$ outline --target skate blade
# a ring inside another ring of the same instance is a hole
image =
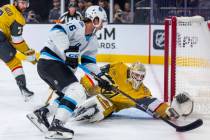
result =
[[[63,140],[72,139],[74,134],[70,133],[61,132],[55,131],[49,131],[45,134],[45,138],[48,139],[62,139]]]
[[[38,129],[43,133],[47,132],[48,130],[48,128],[44,125],[38,122],[38,120],[37,116],[32,113],[33,114],[27,114],[26,116]]]

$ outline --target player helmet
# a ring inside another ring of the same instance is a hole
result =
[[[87,9],[85,13],[85,19],[89,19],[93,22],[93,26],[97,28],[98,27],[100,27],[103,23],[103,25],[107,24],[107,16],[105,11],[102,7],[98,6],[91,6],[88,8]],[[99,20],[99,22],[96,26],[94,23],[94,20],[97,19]]]
[[[132,66],[129,67],[129,71],[128,75],[129,73],[128,77],[129,75],[128,81],[131,82],[133,88],[137,90],[143,81],[145,77],[146,73],[146,69],[144,65],[143,64],[139,62],[136,62],[130,65]]]

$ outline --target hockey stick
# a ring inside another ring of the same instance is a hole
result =
[[[52,96],[53,96],[54,90],[53,89],[49,87],[50,92],[49,90],[50,93],[46,101],[45,100],[45,105],[48,105],[50,100],[51,100]]]
[[[122,95],[126,97],[132,101],[136,103],[136,104],[139,108],[139,109],[155,118],[159,118],[160,119],[171,126],[176,129],[177,132],[184,132],[192,130],[197,128],[201,126],[203,123],[202,119],[198,119],[195,121],[189,124],[181,126],[179,126],[168,120],[159,116],[155,113],[148,109],[147,106],[143,105],[144,104],[139,104],[135,99],[128,95],[127,94],[116,87],[112,85],[110,85],[112,89],[113,92],[122,94]],[[94,79],[98,81],[102,81],[103,79],[98,76],[94,73],[92,72],[84,66],[80,65],[79,66],[85,73],[89,74],[94,77]]]

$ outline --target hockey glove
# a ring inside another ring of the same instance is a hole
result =
[[[79,46],[70,46],[69,49],[68,49],[64,51],[66,56],[66,62],[65,60],[66,65],[68,65],[72,68],[74,69],[77,68],[79,61]]]
[[[111,81],[104,73],[103,75],[99,74],[98,73],[98,77],[100,77],[100,80],[95,79],[98,81],[98,86],[101,88],[106,90],[107,91],[111,91],[112,90],[112,86],[110,85],[114,84],[113,81]]]
[[[97,95],[92,97],[88,99],[81,105],[75,110],[75,115],[74,113],[75,120],[79,121],[84,120],[88,120],[90,122],[94,122],[99,121],[103,119],[107,116],[111,114],[114,110],[114,105],[106,98],[103,95],[99,94]]]
[[[174,98],[171,105],[179,114],[185,117],[190,115],[193,111],[194,107],[194,102],[191,96],[186,92],[182,92],[182,93],[177,94]]]
[[[30,49],[25,52],[24,53],[25,57],[26,55],[26,60],[32,63],[32,64],[36,64],[37,61],[36,58],[35,50],[31,49]]]

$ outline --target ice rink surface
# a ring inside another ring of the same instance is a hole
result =
[[[91,124],[86,122],[87,123],[76,122],[70,120],[67,126],[75,131],[74,140],[210,140],[210,119],[206,118],[204,120],[204,125],[197,129],[188,132],[182,133],[177,133],[174,129],[163,122],[159,120],[156,120],[141,112],[135,109],[128,109],[112,115],[112,117],[101,122]],[[31,102],[27,103],[24,103],[14,79],[8,68],[0,61],[0,140],[43,140],[45,139],[42,133],[38,129],[33,126],[29,120],[25,117],[27,113],[29,113],[34,109],[43,104],[47,98],[48,94],[48,86],[39,78],[36,70],[36,66],[26,62],[24,62],[24,72],[25,70],[28,86],[29,88],[35,92],[35,95]],[[159,65],[146,65],[147,73],[145,83],[151,90],[153,95],[159,98],[162,98],[163,88],[163,67]],[[78,77],[82,75],[82,71],[78,69],[77,75]],[[194,120],[194,118],[184,120],[187,122]],[[180,121],[183,123],[184,121]]]

